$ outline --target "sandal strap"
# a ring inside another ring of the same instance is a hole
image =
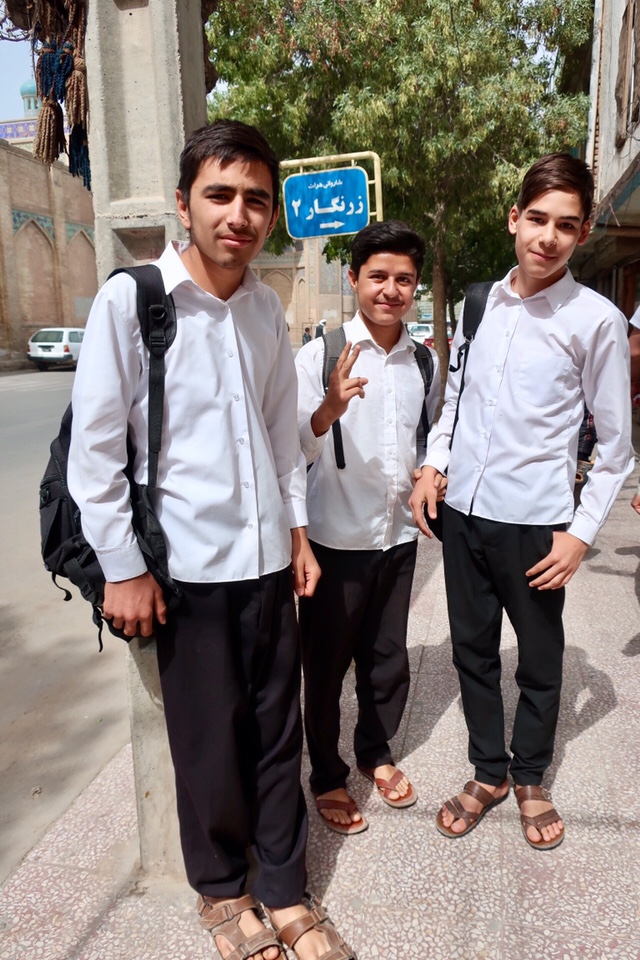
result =
[[[532,800],[546,802],[552,802],[552,798],[550,792],[545,788],[540,785],[517,785],[515,791],[517,801],[520,808],[525,801]],[[541,813],[535,816],[530,816],[526,815],[521,812],[521,822],[526,826],[531,826],[539,831],[545,827],[562,819],[554,807],[549,810]]]
[[[554,808],[535,816],[528,816],[521,813],[521,820],[523,824],[534,827],[536,829],[540,832],[543,827],[549,826],[562,819]]]
[[[547,802],[552,802],[551,793],[545,788],[540,785],[516,785],[514,792],[519,806],[525,801],[532,800]]]
[[[332,809],[343,810],[350,814],[359,811],[353,798],[349,798],[349,800],[345,801],[334,799],[316,799],[315,803],[318,810],[327,809]]]
[[[197,910],[200,916],[200,923],[205,929],[212,930],[219,925],[231,921],[245,911],[259,909],[259,904],[252,895],[244,895],[236,899],[221,903],[214,903],[207,897],[200,895],[197,902]]]
[[[476,813],[468,810],[462,805],[457,796],[456,796],[448,800],[443,804],[455,819],[461,819],[469,825],[471,825],[477,821],[481,814],[481,811]]]
[[[390,779],[379,778],[375,778],[375,783],[379,790],[385,793],[385,794],[389,792],[394,791],[398,783],[403,779],[404,774],[401,770],[397,769]]]
[[[318,930],[326,938],[329,949],[322,956],[322,960],[355,960],[355,956],[339,934],[325,910],[311,895],[304,903],[309,911],[306,915],[278,928],[273,919],[272,911],[265,907],[268,916],[273,926],[278,939],[288,947],[293,949],[297,941],[306,933],[314,929]]]
[[[197,909],[200,916],[200,924],[214,936],[224,937],[233,948],[226,960],[246,960],[271,947],[281,948],[273,932],[265,928],[250,936],[244,934],[239,925],[239,917],[243,911],[260,909],[257,902],[251,895],[245,895],[232,901],[218,904],[212,903],[206,897],[198,896]]]
[[[485,807],[493,803],[496,799],[496,797],[483,788],[480,784],[474,781],[468,781],[463,788],[462,793],[472,797],[480,802]]]

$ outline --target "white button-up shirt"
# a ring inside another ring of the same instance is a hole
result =
[[[593,541],[634,462],[629,401],[629,359],[625,318],[609,300],[576,282],[568,269],[562,279],[534,296],[523,300],[511,287],[512,272],[491,290],[484,317],[469,350],[459,416],[450,453],[449,446],[462,370],[449,374],[442,416],[430,435],[427,462],[449,476],[446,499],[450,506],[464,513],[499,521],[523,524],[569,524],[569,532],[589,544]],[[598,453],[574,517],[573,495],[579,428],[586,404],[593,414],[598,436]],[[464,339],[461,319],[451,348],[452,364]]]
[[[193,281],[178,254],[186,245],[169,245],[158,261],[166,291],[174,295],[178,334],[165,356],[165,395],[163,429],[156,497],[157,510],[168,545],[170,575],[186,582],[220,582],[250,579],[285,568],[291,561],[291,528],[306,525],[306,466],[299,445],[296,420],[296,378],[284,315],[278,297],[247,268],[240,288],[225,302],[204,291]],[[146,483],[148,435],[148,353],[142,341],[136,307],[136,283],[124,273],[105,283],[96,298],[88,321],[72,397],[74,415],[68,479],[70,491],[81,510],[83,531],[95,550],[107,581],[118,581],[142,574],[147,568],[132,532],[128,483],[125,476],[127,426],[136,450],[134,474],[137,483]]]
[[[344,325],[345,339],[361,349],[350,376],[369,378],[364,388],[365,397],[352,399],[345,414],[340,418],[346,467],[337,469],[332,429],[319,438],[314,435],[309,421],[324,398],[322,376],[324,342],[321,338],[308,343],[297,353],[296,364],[299,386],[298,419],[302,448],[308,462],[313,464],[308,476],[308,535],[317,542],[334,549],[355,550],[385,549],[415,539],[418,534],[408,506],[414,468],[423,462],[426,451],[423,446],[417,449],[417,435],[425,398],[424,383],[414,356],[415,346],[403,326],[399,340],[388,354],[374,341],[358,313],[355,318]],[[440,396],[440,379],[437,354],[431,350],[434,363],[434,376],[427,400],[429,423],[433,420]]]

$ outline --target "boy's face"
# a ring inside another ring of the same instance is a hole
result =
[[[518,264],[518,275],[516,284],[525,295],[531,295],[553,284],[563,276],[566,265],[577,245],[582,245],[588,237],[590,226],[589,220],[584,221],[584,213],[579,195],[572,191],[550,190],[535,198],[528,207],[520,211],[515,205],[509,213],[509,231],[515,238],[515,248]]]
[[[275,224],[279,210],[274,197],[270,172],[266,165],[258,161],[237,160],[222,164],[215,158],[203,162],[192,185],[188,205],[184,202],[181,192],[176,192],[178,212],[182,224],[190,233],[191,244],[197,248],[204,261],[209,261],[213,267],[236,273],[241,278],[245,267],[258,255]]]
[[[350,269],[349,278],[352,287],[357,295],[360,311],[364,319],[375,325],[383,327],[392,327],[398,325],[411,307],[418,282],[417,271],[410,256],[388,252],[373,254],[360,268],[358,276]]]

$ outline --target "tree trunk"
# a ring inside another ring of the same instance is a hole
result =
[[[444,390],[449,360],[449,349],[446,324],[446,287],[445,258],[440,233],[437,232],[434,241],[434,249],[432,284],[434,332],[434,345],[439,357],[441,367],[442,393]]]

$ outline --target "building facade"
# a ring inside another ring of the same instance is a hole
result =
[[[25,114],[24,119],[0,122],[0,364],[12,363],[25,357],[27,340],[33,332],[44,326],[84,326],[97,286],[92,197],[80,181],[70,175],[64,164],[56,162],[50,170],[32,157],[31,152],[38,108],[35,82],[30,80],[21,87]]]
[[[596,0],[591,85],[591,108],[586,158],[592,167],[596,184],[596,203],[593,232],[575,260],[580,278],[611,299],[630,317],[640,303],[640,6],[637,0]]]

